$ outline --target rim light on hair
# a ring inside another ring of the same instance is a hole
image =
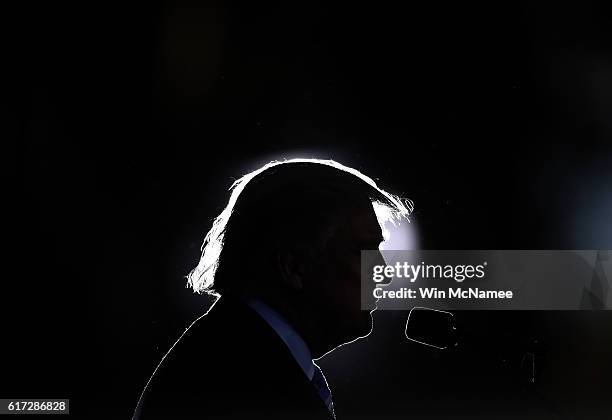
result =
[[[198,264],[187,276],[187,287],[191,287],[197,293],[209,293],[217,296],[219,295],[211,291],[223,246],[226,227],[232,214],[235,205],[240,195],[248,183],[259,174],[275,166],[292,163],[310,163],[328,166],[350,174],[360,179],[374,189],[387,200],[386,204],[378,200],[373,200],[373,207],[377,218],[383,232],[383,236],[387,241],[389,234],[388,230],[384,227],[387,222],[397,223],[402,220],[407,220],[414,207],[412,201],[391,194],[378,187],[374,180],[355,169],[343,165],[333,160],[297,158],[279,161],[272,161],[258,169],[243,176],[234,182],[229,189],[231,192],[228,204],[214,220],[211,228],[205,236],[201,249],[202,253]]]

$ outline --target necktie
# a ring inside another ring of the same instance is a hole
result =
[[[328,386],[325,378],[322,372],[318,366],[314,365],[314,374],[311,382],[325,403],[329,410],[335,418],[333,407],[332,396]]]

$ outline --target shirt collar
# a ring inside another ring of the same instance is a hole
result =
[[[280,337],[289,349],[292,355],[306,375],[311,381],[314,376],[314,367],[311,353],[307,345],[302,338],[292,326],[276,311],[264,303],[260,300],[251,298],[252,299],[246,299],[246,303],[261,316]]]

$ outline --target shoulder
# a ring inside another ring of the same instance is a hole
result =
[[[271,351],[278,345],[276,338],[263,321],[246,305],[239,301],[227,298],[220,298],[205,315],[198,318],[190,325],[162,359],[152,379],[162,379],[185,383],[193,380],[201,382],[204,374],[208,377],[218,372],[226,372],[239,368],[256,367],[259,354]],[[183,386],[174,382],[173,386]]]
[[[148,414],[137,417],[146,420],[157,417],[157,413],[169,413],[177,419],[177,406],[186,413],[204,408],[211,416],[219,407],[219,402],[230,398],[234,401],[240,401],[247,406],[252,406],[268,399],[264,395],[270,395],[278,389],[279,385],[290,388],[303,381],[305,377],[280,338],[251,308],[239,301],[222,297],[205,315],[199,318],[186,330],[160,362],[144,391],[137,412]]]

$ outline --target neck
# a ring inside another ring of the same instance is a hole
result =
[[[315,359],[320,357],[334,348],[342,342],[333,338],[335,335],[327,322],[320,314],[320,312],[312,309],[313,305],[307,303],[287,295],[283,296],[277,293],[259,293],[256,295],[252,295],[279,313],[296,331],[304,341]]]

